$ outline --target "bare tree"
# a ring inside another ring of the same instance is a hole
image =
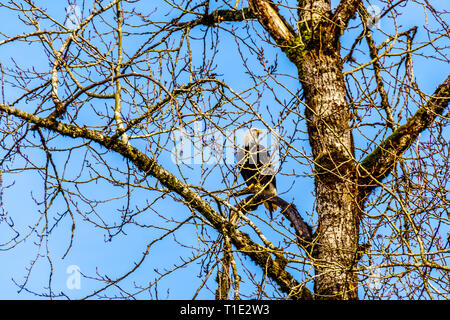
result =
[[[145,251],[122,276],[86,275],[102,283],[87,297],[138,297],[142,294],[161,296],[156,285],[184,267],[199,263],[200,286],[191,289],[193,299],[204,289],[217,298],[334,299],[382,298],[433,299],[449,298],[448,184],[449,168],[448,104],[450,95],[450,78],[446,73],[414,75],[416,64],[430,63],[447,68],[449,31],[445,9],[424,0],[377,1],[341,0],[334,9],[329,0],[273,1],[264,0],[232,1],[198,1],[176,0],[153,2],[117,0],[68,3],[64,21],[38,1],[0,2],[1,15],[17,16],[22,25],[12,32],[1,31],[0,48],[30,51],[31,59],[18,59],[11,50],[1,58],[0,134],[1,138],[0,184],[1,227],[8,230],[0,245],[1,250],[16,250],[26,239],[35,238],[38,253],[28,268],[22,288],[26,288],[36,261],[44,256],[50,263],[47,297],[56,297],[51,285],[54,257],[48,244],[61,220],[70,219],[70,240],[63,257],[68,256],[77,240],[77,229],[88,224],[104,231],[108,240],[124,233],[127,228],[145,230],[148,237]],[[256,125],[267,130],[279,154],[279,195],[269,200],[281,208],[272,221],[259,203],[267,198],[262,193],[241,198],[247,191],[231,156],[240,146],[236,132]],[[125,289],[125,283],[144,263],[159,242],[185,248],[190,254],[141,285]],[[7,198],[13,196],[15,179],[33,175],[42,181],[41,189],[30,185],[37,214],[30,215],[29,229],[20,230],[14,223],[18,212],[8,208]],[[424,19],[409,27],[402,27],[402,13],[422,9]],[[179,241],[176,234],[185,228],[191,230],[195,243]],[[310,183],[314,200],[302,211]],[[254,264],[264,277],[255,277]],[[431,90],[424,80],[437,84]]]

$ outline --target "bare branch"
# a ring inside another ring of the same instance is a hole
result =
[[[346,28],[349,21],[355,13],[357,9],[360,5],[362,1],[360,0],[341,0],[333,15],[332,20],[333,21],[340,26],[342,30]]]
[[[392,169],[402,154],[407,150],[422,131],[429,127],[436,117],[442,114],[447,107],[450,100],[450,76],[448,76],[444,82],[437,88],[434,94],[429,100],[426,105],[419,109],[412,117],[408,119],[407,123],[401,126],[396,130],[371,153],[365,157],[358,169],[360,177],[359,181],[361,186],[360,190],[362,198],[365,198],[373,189],[379,185],[381,181],[391,173]]]
[[[381,75],[381,67],[380,62],[378,56],[378,50],[373,39],[372,35],[370,30],[366,30],[365,35],[366,41],[369,48],[369,52],[370,56],[373,61],[374,72],[378,91],[380,95],[381,99],[381,105],[386,113],[387,120],[387,124],[393,131],[395,124],[392,114],[392,109],[390,105],[386,91],[383,83],[383,79]],[[360,17],[363,22],[366,27],[370,16],[365,7],[361,4],[358,10]]]
[[[0,110],[53,131],[72,138],[85,138],[96,142],[103,146],[120,154],[125,158],[131,161],[142,171],[156,178],[165,187],[181,196],[193,208],[203,215],[213,226],[217,231],[228,236],[239,251],[248,256],[257,264],[279,285],[281,290],[296,299],[312,299],[313,295],[308,289],[301,285],[294,279],[290,273],[285,270],[286,262],[283,255],[275,253],[276,259],[272,259],[271,252],[262,246],[252,241],[246,233],[240,231],[217,212],[212,207],[187,185],[161,166],[154,158],[150,158],[133,146],[120,140],[116,140],[104,135],[97,131],[65,124],[47,119],[41,118],[16,108],[0,104]]]

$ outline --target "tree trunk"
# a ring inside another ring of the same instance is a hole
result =
[[[302,84],[306,105],[306,114],[309,139],[315,164],[315,189],[319,226],[316,233],[315,266],[315,294],[318,299],[357,299],[357,278],[352,269],[355,259],[358,242],[358,211],[355,162],[353,141],[350,123],[351,115],[345,93],[345,86],[340,55],[339,30],[332,25],[313,20],[329,15],[329,7],[322,6],[323,11],[319,18],[305,12],[304,18],[309,17],[308,23],[312,31],[311,33],[303,32],[303,36],[307,35],[308,42],[299,62],[299,78]]]
[[[306,105],[306,113],[309,138],[315,163],[315,188],[319,226],[317,232],[317,248],[315,252],[315,291],[317,298],[356,299],[356,286],[357,280],[352,270],[358,242],[358,208],[356,200],[355,171],[352,134],[349,126],[350,114],[347,102],[345,98],[345,89],[339,56],[334,52],[325,52],[318,50],[313,50],[304,56],[304,65],[302,79]]]

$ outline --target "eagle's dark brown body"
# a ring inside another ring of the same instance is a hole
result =
[[[270,197],[277,196],[276,181],[275,174],[267,148],[258,143],[258,137],[262,130],[252,128],[246,132],[244,139],[244,147],[238,154],[238,166],[241,174],[246,184],[252,192],[256,193],[263,192],[265,198],[269,199]],[[267,200],[264,204],[271,214],[278,208]]]

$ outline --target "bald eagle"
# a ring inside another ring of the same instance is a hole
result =
[[[265,147],[260,144],[260,136],[264,131],[256,128],[251,128],[245,132],[243,148],[239,148],[237,155],[237,162],[240,172],[248,187],[249,191],[255,193],[264,192],[264,198],[268,199],[277,195],[275,172],[269,153]],[[272,212],[277,210],[277,206],[265,200],[264,205],[269,211],[271,217],[272,219]]]

